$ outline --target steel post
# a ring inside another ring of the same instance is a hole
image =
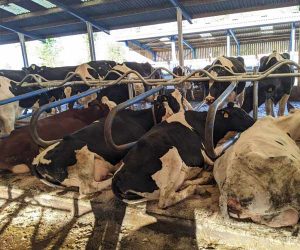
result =
[[[227,39],[226,50],[226,54],[229,58],[231,56],[231,52],[230,41],[230,35],[231,34],[227,33]]]
[[[24,67],[29,67],[28,59],[27,54],[25,42],[25,39],[24,34],[20,33],[18,33],[20,44],[22,52],[23,61]]]
[[[176,48],[175,41],[172,40],[171,43],[171,47],[172,57],[172,61],[174,65],[176,62]]]
[[[184,65],[184,60],[183,43],[183,39],[182,22],[182,13],[181,9],[177,7],[177,18],[178,36],[178,42],[179,60],[179,64],[182,68]]]
[[[298,45],[298,64],[300,64],[300,28],[299,26],[299,30]],[[300,88],[300,77],[298,77],[298,85]],[[298,73],[300,71],[298,68]]]
[[[295,23],[292,23],[291,27],[290,42],[290,50],[291,60],[294,60],[295,54],[295,39],[296,41],[295,36],[296,32]]]
[[[258,81],[254,81],[253,84],[253,117],[255,121],[258,119]],[[254,68],[254,73],[257,73],[257,67]]]
[[[94,41],[93,28],[91,24],[92,23],[86,22],[88,36],[89,46],[90,53],[90,57],[92,61],[96,61],[96,57]]]

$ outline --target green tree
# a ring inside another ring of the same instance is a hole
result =
[[[39,53],[39,57],[41,60],[43,65],[51,67],[53,67],[57,65],[59,52],[61,51],[61,49],[58,45],[56,39],[52,38],[49,38],[45,40],[45,42],[41,45],[38,55]]]
[[[124,61],[125,59],[125,51],[121,44],[117,43],[112,43],[108,45],[108,60],[112,60],[120,63]]]

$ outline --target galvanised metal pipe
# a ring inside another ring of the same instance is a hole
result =
[[[177,14],[177,18],[178,36],[178,49],[179,65],[182,67],[184,67],[184,59],[183,42],[183,38],[182,21],[182,11],[178,6],[176,9]]]
[[[205,151],[210,158],[215,159],[219,156],[218,155],[215,151],[213,138],[214,132],[214,125],[216,113],[219,107],[223,104],[226,99],[235,88],[237,84],[237,82],[232,82],[220,96],[215,100],[213,104],[210,105],[208,111],[205,126],[205,141],[204,146],[205,144]]]
[[[90,22],[86,22],[88,37],[89,44],[90,56],[92,61],[96,61],[96,57],[94,41],[93,28],[91,23]]]
[[[61,141],[59,140],[46,141],[39,137],[37,130],[37,122],[39,118],[40,115],[47,110],[68,103],[75,101],[81,98],[85,97],[94,93],[100,92],[102,90],[99,88],[95,89],[90,89],[77,95],[72,96],[69,98],[67,98],[54,102],[41,106],[39,109],[34,112],[30,121],[30,132],[31,136],[35,143],[45,148],[55,143]]]
[[[18,33],[20,43],[22,54],[24,67],[28,67],[29,66],[27,53],[26,48],[25,39],[24,34],[20,33]]]
[[[34,91],[33,91],[20,95],[11,98],[5,99],[0,101],[0,106],[14,102],[29,98],[40,94],[45,93],[51,90],[60,88],[59,86],[58,88],[54,88],[48,89],[45,88]]]
[[[127,83],[139,83],[141,82],[147,85],[153,86],[158,85],[179,85],[184,82],[199,81],[206,81],[211,79],[218,82],[239,81],[259,81],[266,78],[280,78],[287,77],[300,76],[300,73],[271,74],[272,72],[276,70],[283,65],[288,65],[286,64],[297,66],[295,67],[300,68],[300,66],[294,62],[289,60],[286,60],[278,63],[268,70],[264,72],[257,74],[253,75],[247,74],[238,74],[231,76],[215,77],[205,70],[201,69],[195,71],[186,76],[173,79],[169,80],[165,79],[146,79],[137,72],[133,70],[127,72],[115,80],[98,80],[86,81],[84,78],[83,81],[71,81],[75,84],[83,84],[83,82],[89,86],[108,86],[116,84]],[[70,79],[67,79],[62,82],[54,81],[45,83],[46,86],[50,86],[52,82],[57,84],[52,86],[60,86],[67,82]],[[136,75],[138,79],[134,80],[124,79],[128,74],[132,74]],[[195,75],[200,73],[208,76],[206,77],[195,77]],[[36,86],[36,84],[28,84],[25,86]],[[44,83],[41,83],[40,86],[44,86]],[[68,77],[72,78],[73,74]]]
[[[104,128],[104,135],[105,141],[113,150],[120,151],[128,149],[132,147],[136,144],[136,141],[121,145],[116,145],[113,139],[112,132],[112,127],[113,121],[118,112],[125,109],[138,102],[160,91],[164,88],[163,86],[159,86],[157,87],[152,89],[148,91],[122,103],[118,105],[110,111],[105,121]]]
[[[256,121],[258,118],[258,81],[254,81],[253,84],[253,119]],[[257,67],[255,67],[254,70],[255,74],[258,70]]]

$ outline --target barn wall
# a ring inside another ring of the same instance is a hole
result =
[[[285,52],[289,50],[289,41],[287,40],[285,41],[278,41],[262,42],[243,44],[240,45],[241,56],[245,55],[268,54],[275,50],[279,52]],[[206,48],[208,47],[202,47],[196,48],[196,59],[202,59],[212,57],[217,57],[226,54],[226,45],[222,46]],[[157,53],[157,61],[171,61],[171,51],[162,51]],[[192,59],[192,55],[191,50],[185,49],[184,53],[185,55],[185,59],[189,60]],[[237,47],[234,43],[231,46],[231,55],[234,56],[237,54]],[[296,41],[296,51],[298,51],[299,41]]]

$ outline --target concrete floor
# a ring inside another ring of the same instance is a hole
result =
[[[200,196],[198,195],[165,210],[158,209],[155,202],[127,206],[115,199],[110,190],[88,197],[80,197],[76,191],[56,190],[45,185],[33,177],[27,175],[17,176],[7,175],[0,177],[0,249],[124,249],[134,249],[143,250],[158,249],[165,250],[182,249],[186,250],[199,249],[300,249],[300,237],[297,232],[297,228],[273,229],[247,222],[239,222],[231,220],[225,220],[220,216],[218,206],[218,188],[211,186],[207,186],[207,192]]]

